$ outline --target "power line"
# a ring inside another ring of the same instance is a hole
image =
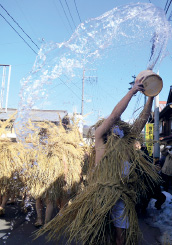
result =
[[[37,55],[37,54],[33,48],[32,50],[32,47],[26,42],[28,41],[24,41],[26,40],[17,32],[19,31],[16,31],[16,30],[7,20],[2,14],[0,14],[1,16],[10,26],[18,35],[29,47],[33,52]]]
[[[64,85],[68,87],[69,91],[70,89],[72,93],[76,95],[75,96],[80,100],[80,98],[67,84],[60,78],[58,78],[59,80],[63,82]]]
[[[165,12],[168,2],[170,1],[168,0],[167,0],[165,5],[164,10]]]
[[[65,2],[67,6],[70,16],[75,27],[76,29],[76,26],[74,20],[70,11],[70,9],[66,0],[65,1]]]
[[[149,61],[151,60],[154,53],[155,48],[155,44],[157,37],[157,35],[156,32],[151,40],[152,42],[151,55]],[[167,14],[169,8],[172,2],[172,0],[170,0],[170,3],[169,0],[167,0],[166,3],[165,7],[164,8],[165,14]],[[147,68],[149,69],[153,69],[153,68],[157,61],[162,51],[162,46],[158,56],[155,61],[154,64],[150,65],[152,66]],[[172,13],[171,11],[169,18],[167,19],[170,21]],[[169,2],[169,6],[168,3],[168,1]],[[166,12],[165,10],[166,8]],[[168,5],[168,8],[167,6]]]
[[[17,25],[23,32],[31,41],[39,50],[39,47],[37,45],[32,39],[23,29],[18,23],[9,13],[0,3],[0,6],[7,14]]]
[[[77,88],[81,90],[81,87],[80,87],[75,83],[71,81],[69,77],[65,74],[63,75]]]
[[[62,17],[62,15],[61,15],[59,10],[56,4],[55,0],[53,1],[56,11],[57,9],[58,15],[59,13],[60,18],[62,21],[62,22],[64,25],[66,29],[69,34],[70,35],[71,35],[68,28],[65,23]]]
[[[37,36],[35,31],[32,25],[31,24],[30,20],[28,20],[28,19],[20,5],[19,6],[18,0],[15,0],[16,4],[16,5],[23,16],[28,24],[28,25],[30,28],[36,40],[37,38]]]
[[[171,17],[172,19],[172,10],[168,18],[168,21],[172,21]]]
[[[73,29],[71,25],[68,17],[62,3],[61,0],[59,0],[60,3],[65,15],[70,27],[73,33]]]
[[[80,21],[80,23],[82,23],[79,12],[78,11],[77,4],[76,6],[76,1],[74,0],[75,7]]]
[[[165,13],[167,14],[169,8],[172,2],[172,0],[171,0],[167,8]]]

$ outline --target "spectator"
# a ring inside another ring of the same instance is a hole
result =
[[[172,183],[172,146],[166,146],[164,150],[162,152],[163,156],[167,156],[165,158],[164,164],[163,164],[161,172],[162,172],[162,176],[164,183],[163,182],[164,191],[168,191],[170,186]]]

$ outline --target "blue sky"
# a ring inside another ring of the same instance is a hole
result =
[[[83,22],[91,18],[95,18],[116,7],[127,4],[138,3],[138,1],[130,1],[110,0],[106,1],[100,0],[73,0],[67,1],[67,7],[65,0],[48,0],[27,1],[26,0],[0,1],[0,3],[23,29],[32,40],[29,39],[9,16],[1,6],[0,12],[15,29],[28,43],[37,53],[39,51],[35,45],[40,46],[51,43],[61,43],[69,40],[76,28],[80,23],[80,19]],[[150,56],[151,46],[150,40],[145,37],[138,38],[136,34],[136,38],[127,43],[120,40],[116,41],[115,51],[102,54],[102,57],[86,67],[85,74],[84,114],[90,114],[86,118],[86,124],[92,124],[101,116],[107,116],[116,104],[127,92],[129,87],[129,83],[133,80],[132,76],[137,75],[140,71],[145,70]],[[18,108],[19,100],[19,93],[21,89],[20,81],[28,76],[31,71],[37,55],[24,42],[9,25],[0,15],[1,34],[0,47],[0,64],[7,64],[12,66],[8,108]],[[45,109],[68,110],[69,114],[74,110],[81,112],[82,76],[84,70],[80,69],[75,78],[68,79],[63,76],[63,80],[53,80],[46,93],[51,93],[49,97],[49,105],[44,103],[38,108]],[[160,94],[160,100],[166,100],[168,95],[169,89],[172,84],[172,71],[171,67],[172,63],[172,49],[171,40],[169,40],[166,55],[159,67],[159,73],[164,82],[164,86]],[[134,111],[143,106],[143,95],[138,95],[133,99],[124,115],[124,119],[132,119]],[[151,3],[163,9],[167,1],[153,0],[151,1],[140,1],[140,3]],[[55,52],[49,55],[50,64],[52,65],[51,61],[59,53]],[[34,85],[34,80],[38,79],[41,73],[37,73],[32,82]],[[169,7],[168,17],[172,9],[172,6]],[[126,32],[130,32],[129,26]],[[2,76],[2,70],[0,70],[0,76]],[[79,15],[77,14],[76,5]],[[89,82],[89,77],[92,77]],[[137,111],[134,116],[137,116]],[[70,12],[68,11],[69,6]]]

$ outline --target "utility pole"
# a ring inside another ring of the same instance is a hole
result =
[[[154,160],[158,159],[159,161],[160,156],[160,152],[159,137],[159,93],[156,97],[155,95],[154,106],[154,153],[153,151]],[[159,75],[159,71],[157,74]]]
[[[144,139],[146,143],[146,124],[144,127]],[[144,107],[145,107],[147,99],[146,95],[144,95]]]
[[[97,76],[92,75],[94,76],[85,76],[85,67],[83,70],[82,86],[82,95],[81,110],[81,114],[83,117],[84,113],[84,92],[85,80],[86,78],[89,82],[93,81],[96,81],[97,83]],[[97,71],[94,69],[87,69],[90,71]]]
[[[154,155],[153,153],[154,159],[159,159],[160,155],[159,137],[159,94],[155,97],[154,106]]]
[[[6,92],[6,97],[5,108],[5,112],[7,112],[8,102],[9,88],[10,84],[11,70],[11,65],[8,65],[0,64],[0,68],[1,66],[3,67],[2,82],[1,86],[0,99],[0,109],[4,108],[3,107],[4,97],[5,90],[6,76],[6,70],[7,66],[9,68],[8,71],[8,78]]]

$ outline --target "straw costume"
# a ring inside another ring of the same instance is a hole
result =
[[[0,121],[0,195],[2,195],[2,203],[0,203],[1,206],[1,204],[5,205],[5,203],[11,195],[14,196],[19,196],[20,192],[23,187],[23,183],[20,177],[20,174],[22,170],[23,159],[24,153],[24,149],[22,144],[15,142],[14,142],[6,136],[7,130],[6,132],[6,127],[11,127],[12,120],[14,115],[12,115],[12,117],[6,121]],[[5,209],[1,207],[0,208],[0,215],[5,213]]]
[[[8,193],[9,195],[13,194],[18,195],[23,185],[19,176],[22,169],[22,158],[19,152],[23,152],[23,148],[22,145],[21,145],[6,138],[7,139],[0,139],[0,170],[1,168],[0,175],[0,191],[1,195]]]
[[[25,170],[26,181],[26,185],[30,195],[35,199],[41,198],[42,199],[47,198],[52,201],[56,201],[58,199],[66,198],[70,198],[73,194],[77,192],[81,179],[81,174],[84,156],[84,145],[82,148],[79,144],[83,141],[81,136],[76,125],[72,125],[69,131],[66,131],[61,124],[57,126],[50,122],[46,122],[43,124],[39,124],[39,131],[35,131],[35,135],[32,135],[32,142],[36,146],[32,148],[29,160],[32,167]]]
[[[9,138],[8,138],[6,134],[7,134],[6,127],[11,128],[13,123],[12,122],[16,113],[14,113],[8,120],[4,121],[0,121],[0,194],[2,195],[8,192],[10,194],[18,194],[22,185],[21,181],[19,177],[19,174],[22,168],[23,151],[24,149],[22,145],[16,142],[14,142]]]
[[[149,163],[145,159],[134,147],[135,142],[146,123],[150,114],[153,101],[153,97],[149,97],[145,105],[143,110],[132,127],[128,126],[119,119],[127,107],[132,97],[139,91],[144,92],[143,84],[141,83],[144,77],[136,80],[134,85],[131,89],[117,104],[108,118],[102,122],[97,128],[95,132],[95,160],[94,158],[95,165],[91,164],[91,168],[87,186],[73,201],[71,205],[61,211],[62,215],[58,215],[37,234],[39,235],[50,230],[49,239],[58,239],[63,235],[67,237],[69,243],[72,241],[79,242],[83,245],[87,244],[96,245],[107,244],[111,242],[106,232],[111,233],[110,227],[115,218],[111,218],[113,213],[112,209],[117,206],[117,202],[121,201],[124,207],[122,215],[127,221],[129,225],[122,234],[122,227],[114,225],[113,231],[116,231],[113,243],[119,242],[122,244],[136,244],[138,239],[139,231],[137,217],[135,209],[135,205],[137,197],[136,193],[139,191],[143,184],[141,177],[142,173],[147,175],[147,179],[153,184],[154,180],[158,181],[159,176]],[[113,131],[117,127],[119,134]],[[138,173],[135,169],[139,169]]]
[[[108,244],[109,240],[109,237],[114,236],[113,231],[113,227],[111,230],[112,219],[111,214],[111,210],[119,199],[124,201],[125,205],[124,216],[123,218],[127,218],[129,223],[129,227],[126,231],[126,235],[127,239],[126,244],[135,244],[138,238],[139,230],[136,212],[135,211],[135,205],[137,197],[136,193],[144,190],[142,178],[142,174],[146,174],[148,182],[152,185],[155,180],[158,181],[159,177],[152,165],[147,161],[146,161],[141,152],[137,151],[134,147],[134,140],[140,136],[138,135],[130,133],[132,130],[131,126],[119,121],[118,126],[124,130],[124,137],[121,138],[117,135],[111,132],[107,138],[105,154],[96,167],[94,164],[94,155],[95,152],[93,148],[93,154],[90,161],[90,167],[88,180],[88,184],[82,192],[76,196],[70,206],[69,206],[62,211],[62,215],[58,215],[48,224],[43,227],[44,228],[37,233],[38,236],[50,230],[48,237],[50,241],[51,239],[58,240],[63,235],[67,238],[69,243],[74,240],[76,242],[81,242],[82,245],[89,244]],[[126,166],[122,163],[128,161],[128,157],[130,160],[130,166],[127,170],[127,175],[125,174],[126,170]],[[137,168],[139,171],[135,171]]]

